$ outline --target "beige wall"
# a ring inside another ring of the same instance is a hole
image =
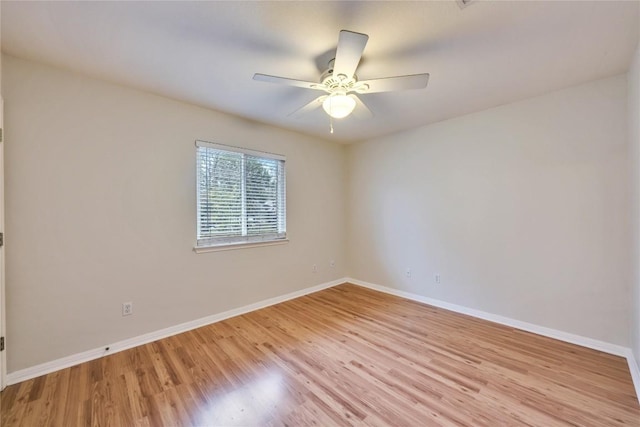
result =
[[[637,362],[640,367],[640,40],[628,74],[628,111],[629,137],[631,168],[631,175],[632,191],[631,195],[632,211],[632,257],[633,263],[632,290],[631,345]]]
[[[624,75],[582,85],[353,146],[348,149],[349,190],[348,255],[349,272],[352,277],[484,311],[620,345],[629,346],[630,292],[628,166],[627,157],[627,83]],[[434,283],[434,274],[441,274],[441,284]],[[405,277],[406,268],[412,269],[412,278]]]
[[[633,332],[638,353],[638,323],[631,327],[629,272],[635,265],[629,255],[631,214],[629,175],[637,163],[628,162],[627,126],[638,128],[637,114],[633,115],[633,79],[621,75],[379,139],[345,147],[11,57],[4,56],[2,79],[6,103],[7,303],[10,372],[349,275],[356,278],[628,347]],[[194,139],[199,139],[285,154],[288,160],[288,232],[291,242],[286,245],[200,254],[192,253],[195,236]],[[134,316],[120,317],[121,302],[134,301]],[[640,289],[636,280],[635,312],[638,317]],[[442,275],[442,284],[434,284],[435,273]],[[332,258],[338,262],[334,270],[327,265]]]
[[[5,271],[4,258],[4,246],[0,250],[0,336],[6,336],[6,319],[5,300],[4,275]],[[4,157],[4,144],[0,144],[0,232],[4,232]],[[5,386],[6,366],[6,351],[0,354],[0,390]],[[0,99],[3,99],[2,84],[2,56],[0,53]],[[3,115],[0,111],[0,128],[3,128]],[[1,15],[2,3],[0,0],[0,17]],[[0,52],[2,44],[0,36]]]
[[[11,57],[5,56],[3,75],[6,122],[6,203],[8,351],[8,371],[12,372],[27,367],[339,278],[345,276],[344,209],[345,156],[343,146],[241,119]],[[196,138],[287,155],[288,235],[291,243],[284,245],[199,254],[192,251],[195,240],[195,144]],[[121,318],[121,302],[134,302],[134,315]],[[336,260],[336,268],[329,268],[330,259]],[[312,273],[312,264],[318,264],[319,272]]]

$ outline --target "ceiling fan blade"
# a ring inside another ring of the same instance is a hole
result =
[[[321,106],[323,102],[327,97],[329,95],[322,95],[300,108],[287,115],[290,117],[299,117],[307,113],[316,109]]]
[[[373,114],[360,98],[354,94],[350,94],[349,97],[353,98],[356,102],[356,106],[352,114],[356,117],[363,119],[368,119],[373,117]]]
[[[334,63],[334,76],[344,75],[348,79],[352,78],[359,63],[368,39],[368,35],[344,30],[340,31],[338,44],[336,52],[336,57]]]
[[[266,82],[286,85],[318,90],[325,90],[324,86],[318,83],[310,82],[299,80],[282,77],[268,75],[264,74],[257,73],[253,75],[253,80]]]
[[[356,89],[356,92],[366,94],[373,93],[394,91],[425,88],[427,85],[429,78],[428,72],[423,74],[410,75],[367,80],[358,82],[358,86],[363,89]]]

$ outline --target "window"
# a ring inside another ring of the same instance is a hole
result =
[[[285,240],[286,234],[285,156],[283,156],[199,141],[196,141],[197,151],[197,248]]]

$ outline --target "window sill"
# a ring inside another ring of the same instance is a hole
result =
[[[287,239],[280,239],[276,240],[272,240],[261,242],[238,243],[196,247],[193,248],[194,252],[199,253],[213,252],[230,250],[250,248],[257,247],[279,245],[286,244],[290,241]]]

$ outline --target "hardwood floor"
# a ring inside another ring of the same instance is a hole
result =
[[[1,426],[136,426],[321,425],[466,426],[640,426],[640,410],[625,359],[351,285],[346,284],[119,353],[8,387],[0,394]]]

